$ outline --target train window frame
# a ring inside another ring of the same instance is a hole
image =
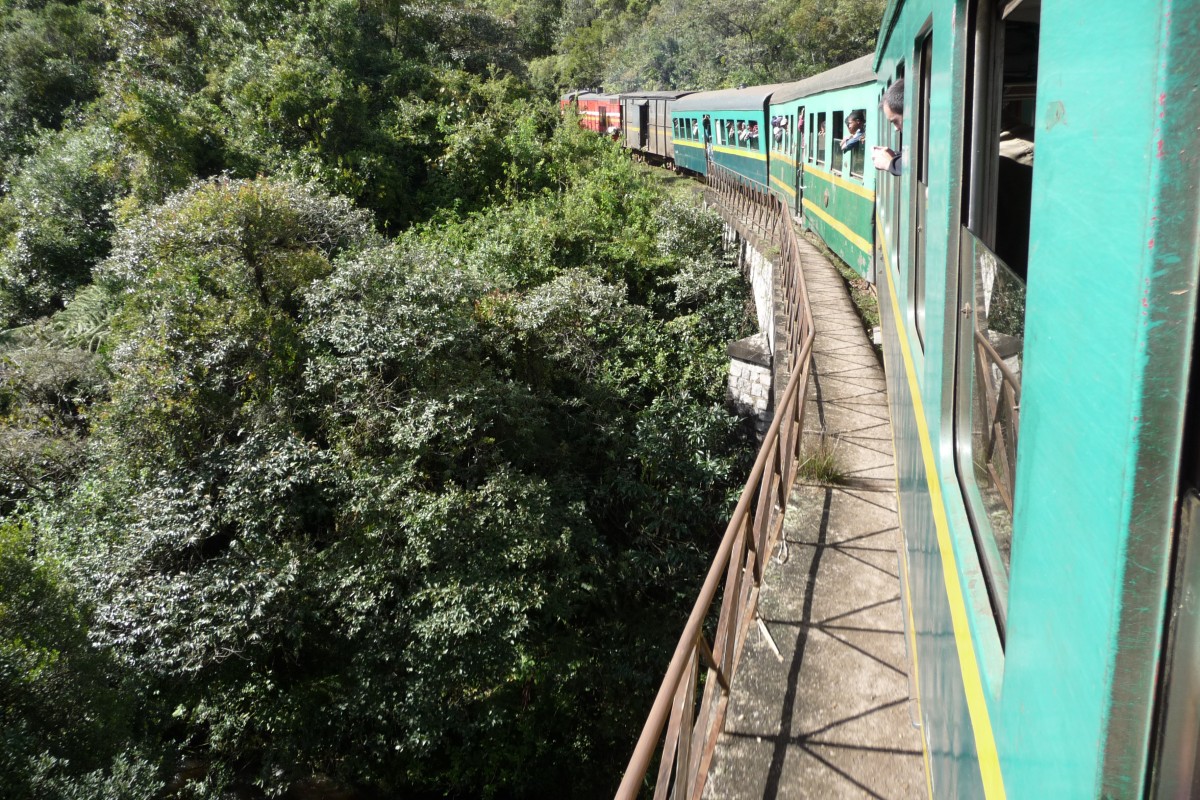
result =
[[[903,186],[901,177],[884,170],[877,179],[877,192],[883,192],[882,204],[887,210],[890,253],[887,257],[899,275],[900,267],[900,258]],[[884,145],[896,153],[903,153],[905,142],[903,128],[898,129],[890,123],[882,109],[882,104],[886,95],[886,87],[880,92],[880,129],[882,133]],[[906,62],[900,61],[896,66],[892,80],[886,84],[889,88],[895,82],[904,80],[906,71]]]
[[[909,173],[909,256],[910,272],[907,277],[909,312],[919,346],[924,353],[926,342],[926,295],[928,276],[927,249],[929,174],[931,135],[930,131],[932,91],[933,47],[932,19],[928,19],[914,43],[914,75],[916,79],[916,92],[906,90],[906,105],[912,105],[914,128],[914,145],[911,157],[906,156],[902,168]]]
[[[997,0],[973,0],[967,4],[967,68],[972,80],[965,81],[962,126],[964,140],[957,272],[957,300],[962,313],[957,317],[953,408],[954,462],[1002,645],[1006,637],[1011,550],[1020,537],[1012,512],[1021,487],[1016,481],[1026,312],[1023,291],[1028,274],[1028,233],[1033,211],[1027,194],[1032,192],[1034,139],[1031,104],[1038,85],[1037,62],[1040,49],[1040,7],[1031,3],[1019,20],[1002,18],[1004,3]],[[1012,108],[1015,96],[1027,103],[1013,118]],[[1013,160],[1023,158],[1030,162],[1017,169]]]
[[[831,111],[832,119],[831,126],[830,169],[833,174],[841,176],[843,171],[842,167],[843,157],[841,146],[844,137],[839,135],[844,125],[845,113],[841,110]]]
[[[847,171],[850,178],[858,180],[857,182],[865,184],[865,154],[867,146],[865,138],[851,149],[850,165]],[[852,109],[848,116],[860,114],[865,127],[866,114],[865,109]],[[854,169],[857,163],[857,170]]]
[[[812,133],[815,129],[815,112],[809,112],[808,117],[806,159],[809,164],[814,163],[815,145],[814,137]]]
[[[824,166],[827,164],[826,155],[826,142],[828,129],[826,125],[827,117],[827,112],[817,112],[817,117],[816,134],[814,138],[816,139],[816,158],[815,163]]]

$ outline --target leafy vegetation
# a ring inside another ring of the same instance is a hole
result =
[[[0,0],[0,796],[15,798],[341,796],[586,797],[610,795],[751,457],[753,431],[723,408],[727,342],[749,333],[744,281],[720,251],[720,221],[634,166],[612,143],[562,121],[550,98],[566,85],[608,80],[721,84],[774,76],[778,57],[867,46],[842,0],[712,7],[681,1],[594,4],[557,0],[425,0]],[[797,46],[801,13],[832,18]]]
[[[564,0],[562,22],[563,40],[557,52],[530,65],[534,76],[572,86],[602,86],[611,92],[650,89],[711,89],[799,80],[873,51],[885,0],[637,0],[595,3],[584,0]]]

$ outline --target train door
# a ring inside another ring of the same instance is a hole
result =
[[[642,101],[638,107],[639,123],[639,147],[643,150],[647,148],[650,140],[650,124],[651,126],[649,101]]]
[[[795,165],[794,176],[795,205],[793,213],[802,217],[803,182],[805,136],[805,107],[801,105],[789,119],[788,129],[791,137],[788,156],[793,159]]]

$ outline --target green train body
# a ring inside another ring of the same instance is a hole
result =
[[[1200,796],[1200,367],[1196,354],[1197,293],[1200,282],[1200,0],[1095,0],[889,0],[873,57],[794,84],[688,95],[671,110],[676,164],[704,175],[709,158],[773,189],[838,256],[877,284],[903,534],[904,606],[931,798],[1165,798]],[[862,163],[834,163],[840,121],[859,108],[868,116]],[[716,138],[716,123],[760,119],[759,147],[729,148]],[[894,127],[880,107],[886,88],[904,79],[903,113]],[[873,144],[900,153],[898,177],[870,165]],[[706,115],[715,131],[707,140],[701,124]]]
[[[782,120],[779,150],[772,148],[770,164],[770,187],[803,219],[805,226],[817,232],[835,253],[861,275],[869,276],[873,261],[875,169],[871,168],[869,151],[872,133],[868,125],[866,139],[843,153],[841,146],[848,133],[845,121],[856,112],[865,115],[879,102],[871,55],[797,83],[784,85],[771,94],[770,117]],[[792,129],[805,134],[800,137],[787,135]]]
[[[675,101],[671,109],[673,142],[676,164],[698,174],[707,174],[708,160],[726,167],[761,185],[768,184],[768,136],[771,131],[766,105],[775,86],[761,86],[690,94]]]
[[[869,169],[868,139],[844,153],[841,149],[846,119],[853,111],[865,113],[869,104],[878,102],[870,55],[801,82],[692,94],[672,105],[672,142],[677,166],[705,175],[709,160],[727,167],[754,182],[768,187],[784,200],[805,225],[817,231],[839,257],[867,277],[873,264],[874,171]],[[730,134],[753,123],[759,126],[760,135],[746,139]]]
[[[1196,494],[1196,402],[1188,384],[1194,363],[1200,146],[1200,2],[1123,2],[890,0],[878,42],[876,98],[895,79],[904,77],[903,131],[894,131],[874,103],[873,131],[902,156],[900,177],[880,173],[877,202],[878,284],[919,677],[919,696],[932,793],[938,797],[1089,798],[1187,797],[1200,782],[1196,773],[1200,658],[1191,516]]]

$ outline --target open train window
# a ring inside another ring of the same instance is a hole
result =
[[[831,152],[831,170],[836,174],[840,175],[842,171],[843,153],[841,147],[843,140],[843,134],[844,114],[840,111],[832,112],[832,128],[833,140]]]
[[[930,128],[930,107],[932,83],[932,33],[918,43],[918,58],[915,68],[917,76],[917,101],[915,106],[916,144],[913,161],[911,166],[914,179],[912,194],[913,220],[912,243],[913,248],[912,271],[910,283],[914,325],[919,340],[923,347],[925,342],[927,268],[926,263],[928,221],[927,208],[929,182]]]
[[[958,474],[967,502],[1002,639],[1006,618],[1019,428],[1034,147],[1033,120],[1039,38],[1040,0],[975,0],[968,7],[969,38],[964,130],[964,174],[958,266],[960,307],[955,398],[955,433]]]
[[[826,113],[822,112],[817,114],[816,149],[816,163],[821,164],[826,163],[826,146],[825,142],[826,136]]]
[[[813,163],[815,156],[816,136],[812,133],[816,130],[815,123],[815,114],[810,113],[808,117],[808,162]]]
[[[899,270],[900,222],[902,215],[901,200],[902,196],[901,178],[886,171],[879,171],[876,177],[877,208],[883,221],[881,241],[888,249],[887,258]],[[880,91],[880,99],[878,120],[879,132],[872,140],[877,141],[894,152],[903,154],[904,150],[904,139],[902,130],[897,129],[883,110],[887,89]],[[905,80],[905,63],[901,62],[896,65],[894,76],[886,85],[889,89],[893,84]]]
[[[852,145],[851,149],[845,152],[849,159],[849,171],[851,176],[861,181],[863,177],[867,140],[864,133],[864,138]],[[856,109],[846,119],[851,120],[858,120],[861,125],[865,126],[866,114],[864,109]],[[846,135],[853,138],[858,132],[851,133],[848,126]]]

